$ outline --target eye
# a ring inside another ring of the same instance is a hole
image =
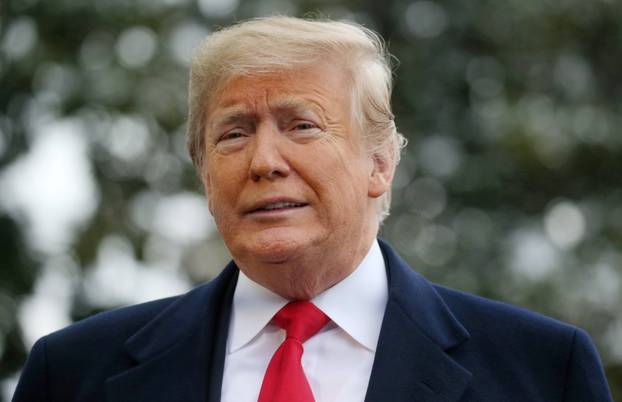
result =
[[[295,125],[295,129],[300,130],[308,130],[316,128],[317,127],[313,124],[308,122],[300,122]]]
[[[314,123],[313,121],[307,120],[292,120],[289,125],[290,127],[290,131],[301,131],[305,132],[312,131],[320,129],[319,128],[318,124]]]
[[[243,148],[246,144],[249,136],[246,130],[239,128],[235,128],[225,132],[219,137],[215,141],[214,146],[216,152],[223,154],[227,154],[238,151]]]
[[[311,141],[317,138],[321,135],[323,131],[319,125],[312,120],[308,119],[292,119],[288,124],[287,132],[290,138],[298,142],[304,142]]]
[[[233,140],[247,136],[241,131],[233,130],[235,131],[230,131],[224,134],[220,137],[218,138],[218,142]]]

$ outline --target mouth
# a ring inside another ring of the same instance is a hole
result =
[[[302,208],[308,205],[307,203],[300,202],[280,201],[275,202],[269,202],[250,209],[248,213],[267,213],[276,212],[295,209]]]

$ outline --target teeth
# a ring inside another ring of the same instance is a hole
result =
[[[264,210],[272,210],[286,208],[299,207],[303,205],[303,204],[298,203],[282,202],[278,202],[276,203],[270,204],[262,208]]]

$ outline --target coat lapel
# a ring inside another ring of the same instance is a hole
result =
[[[106,397],[109,402],[192,402],[219,401],[231,303],[237,276],[237,268],[231,262],[217,278],[181,297],[124,343],[127,352],[136,365],[130,369],[106,380]]]
[[[449,351],[468,339],[470,335],[457,320],[429,282],[415,272],[384,242],[380,241],[388,271],[389,285],[389,298],[381,330],[379,342],[365,401],[370,402],[392,401],[445,402],[457,402],[465,391],[471,379],[471,373],[451,358]]]

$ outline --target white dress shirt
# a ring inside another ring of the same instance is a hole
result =
[[[322,330],[305,342],[302,364],[316,402],[363,402],[366,393],[388,296],[388,287],[384,262],[378,243],[374,241],[368,253],[356,270],[342,281],[310,300],[332,320]],[[257,402],[264,375],[270,359],[285,338],[285,331],[270,323],[272,318],[288,301],[251,280],[240,271],[233,299],[223,377],[221,402]]]

